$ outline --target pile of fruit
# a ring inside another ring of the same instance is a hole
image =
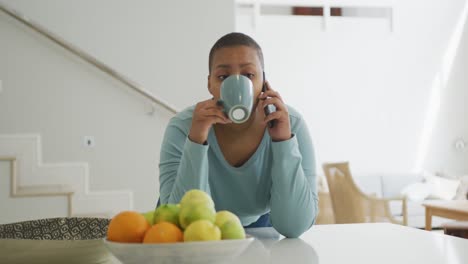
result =
[[[184,195],[179,204],[167,204],[159,206],[153,211],[147,212],[143,214],[133,211],[124,211],[114,216],[108,226],[107,237],[108,240],[117,242],[138,243],[171,243],[187,241],[205,241],[227,239],[241,239],[245,238],[245,231],[238,217],[234,214],[228,211],[222,211],[216,212],[213,200],[208,194],[200,190],[190,190]]]

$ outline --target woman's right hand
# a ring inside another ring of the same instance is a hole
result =
[[[200,144],[204,144],[207,140],[209,131],[212,125],[217,123],[224,124],[228,124],[233,122],[226,117],[223,111],[223,107],[217,104],[217,100],[213,99],[208,100],[197,103],[193,113],[192,120],[191,128],[189,134],[189,139],[194,142]]]

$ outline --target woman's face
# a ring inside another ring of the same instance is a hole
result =
[[[247,77],[252,81],[254,88],[254,98],[257,98],[261,92],[263,84],[263,70],[256,49],[247,46],[239,45],[240,46],[225,47],[220,49],[215,52],[213,57],[210,74],[208,77],[208,87],[209,91],[215,99],[220,99],[220,89],[222,81],[230,75],[243,75]]]

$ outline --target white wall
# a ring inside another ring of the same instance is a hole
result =
[[[250,33],[257,38],[264,49],[266,64],[266,74],[274,89],[280,91],[287,103],[299,109],[306,118],[314,140],[319,163],[327,161],[350,160],[353,171],[373,172],[410,171],[418,169],[417,163],[421,156],[421,143],[428,111],[433,80],[438,72],[450,38],[467,2],[462,0],[452,1],[437,0],[425,1],[368,1],[373,5],[393,8],[393,31],[389,20],[376,18],[330,17],[325,28],[320,17],[260,15],[257,20],[252,20],[251,13],[243,9],[238,10],[236,25],[238,30]],[[465,157],[439,164],[443,167],[455,167],[468,171]],[[459,124],[448,129],[460,133],[466,109],[451,118]],[[339,2],[352,6],[358,6],[364,2],[348,0]],[[461,72],[467,65],[466,59],[457,66]],[[329,1],[314,1],[314,5],[329,4]],[[466,85],[466,80],[457,80],[458,86]],[[443,138],[431,138],[430,141],[447,141]]]
[[[208,65],[208,52],[214,42],[221,36],[234,29],[234,0],[221,1],[211,0],[192,1],[188,0],[139,0],[130,2],[126,0],[105,0],[101,1],[87,0],[76,1],[68,0],[42,0],[38,1],[22,0],[1,0],[9,6],[18,10],[60,36],[96,57],[143,86],[149,91],[180,109],[208,97],[207,85]]]
[[[428,145],[428,150],[424,165],[431,170],[436,171],[449,176],[459,176],[468,174],[468,132],[468,109],[467,105],[468,99],[468,78],[467,74],[468,64],[468,2],[463,9],[464,15],[459,18],[455,33],[450,40],[449,47],[440,66],[439,71],[440,82],[436,88],[440,89],[439,111],[436,117],[435,123],[432,134],[432,139]],[[458,138],[465,142],[465,149],[457,149],[455,144]]]
[[[159,150],[165,127],[172,114],[157,108],[154,115],[148,115],[149,102],[109,77],[78,59],[0,13],[0,78],[3,82],[3,90],[0,94],[0,134],[37,133],[42,136],[43,163],[78,162],[88,162],[90,166],[90,187],[91,191],[108,190],[134,190],[134,209],[141,211],[153,209],[159,194],[158,172]],[[140,1],[136,4],[125,1],[14,1],[3,2],[41,24],[141,84],[156,96],[162,98],[180,109],[208,96],[206,85],[208,50],[219,36],[234,29],[233,2],[202,1]],[[83,136],[94,136],[96,143],[95,148],[86,148],[83,144]],[[2,199],[2,208],[18,204]],[[48,211],[45,207],[44,214],[57,215],[57,208]],[[13,211],[27,211],[26,202]],[[1,184],[1,193],[9,192],[8,186]],[[2,168],[0,177],[7,179]],[[22,214],[16,214],[19,220]]]

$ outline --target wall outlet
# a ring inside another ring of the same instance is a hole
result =
[[[85,136],[83,139],[83,143],[85,147],[89,147],[91,148],[95,147],[95,138],[92,136]]]
[[[459,138],[455,140],[455,149],[458,151],[463,152],[461,151],[466,151],[467,146],[467,142],[465,142],[463,138]]]

